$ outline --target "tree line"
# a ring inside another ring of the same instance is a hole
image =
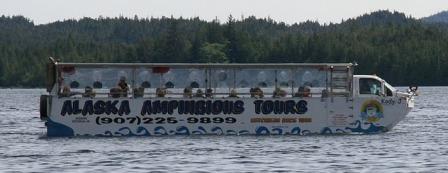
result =
[[[322,24],[312,21],[303,22],[290,25],[267,18],[257,18],[253,16],[239,19],[229,16],[227,21],[205,21],[198,18],[175,18],[171,17],[153,18],[126,17],[106,18],[84,18],[77,20],[65,20],[36,26],[31,20],[21,16],[0,16],[0,87],[42,87],[45,83],[45,64],[50,56],[58,58],[65,62],[140,62],[151,63],[155,62],[218,63],[302,63],[358,62],[355,74],[376,74],[395,85],[448,85],[448,34],[448,26],[444,24],[426,23],[398,12],[378,11],[338,23]]]

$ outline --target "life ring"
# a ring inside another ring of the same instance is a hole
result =
[[[47,103],[48,103],[47,101],[49,97],[48,95],[41,95],[40,98],[40,116],[41,120],[46,120],[48,117]]]
[[[415,93],[418,89],[418,86],[414,85],[416,86],[410,85],[412,86],[409,86],[410,91]]]

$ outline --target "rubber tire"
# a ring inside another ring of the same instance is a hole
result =
[[[41,95],[40,98],[40,116],[41,120],[46,120],[48,117],[47,102],[48,104],[48,95]]]

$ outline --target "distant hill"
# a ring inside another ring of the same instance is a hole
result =
[[[444,11],[427,17],[421,18],[422,21],[428,23],[448,23],[448,11]]]
[[[415,19],[408,17],[403,13],[397,12],[396,11],[392,12],[387,10],[380,10],[371,13],[362,15],[358,17],[350,19],[344,22],[342,22],[342,24],[346,23],[351,24],[364,25],[362,26],[383,25],[393,24],[398,25],[408,23],[415,21]]]

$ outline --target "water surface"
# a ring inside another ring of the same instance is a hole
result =
[[[387,133],[371,135],[306,136],[203,136],[137,137],[91,138],[45,138],[45,125],[39,118],[39,95],[45,92],[41,89],[0,89],[0,172],[137,172],[266,172],[386,172],[448,172],[448,146],[448,87],[420,87],[420,96],[416,98],[416,107],[410,114],[391,131]]]

